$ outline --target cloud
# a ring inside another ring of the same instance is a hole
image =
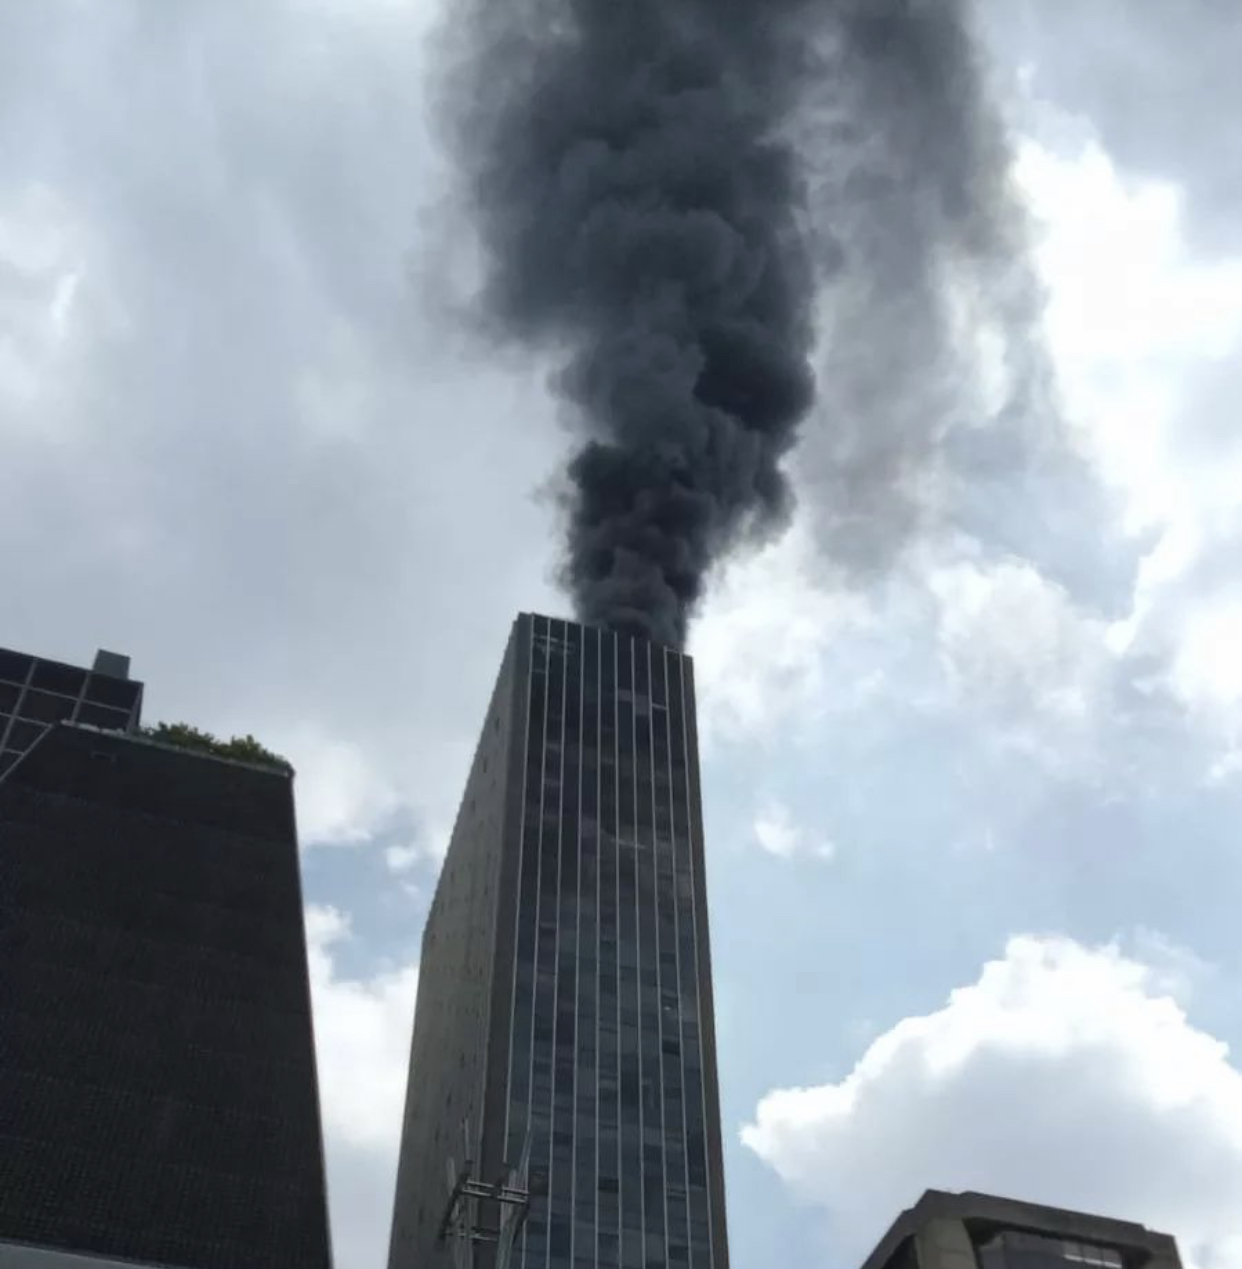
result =
[[[1127,174],[1104,151],[1087,121],[1068,118],[1046,102],[1028,102],[1013,177],[1033,216],[1036,266],[1048,296],[1045,324],[1072,447],[1085,458],[1095,488],[1106,490],[1123,537],[1106,545],[1112,564],[1099,566],[1099,534],[1083,516],[1095,498],[1076,481],[1015,480],[1004,494],[1012,534],[997,517],[965,518],[957,530],[927,541],[880,607],[872,596],[875,671],[892,681],[900,643],[925,641],[929,622],[939,662],[903,685],[903,699],[967,717],[989,744],[1015,745],[1066,776],[1108,780],[1151,767],[1170,745],[1202,761],[1202,775],[1225,779],[1242,730],[1242,689],[1230,651],[1239,631],[1242,591],[1232,564],[1242,546],[1242,519],[1234,494],[1242,477],[1242,444],[1233,411],[1242,376],[1228,369],[1242,363],[1242,256],[1203,260],[1188,245],[1184,191],[1170,181]],[[821,658],[815,687],[847,679],[838,666],[826,677]]]
[[[92,9],[54,1],[3,19],[0,214],[0,591],[11,596],[4,642],[77,662],[102,645],[131,653],[150,718],[180,718],[221,734],[251,733],[295,760],[304,838],[365,841],[395,812],[417,820],[450,820],[510,621],[519,609],[554,607],[547,509],[533,495],[565,447],[536,376],[472,356],[419,279],[425,213],[443,190],[443,171],[427,133],[421,69],[433,4],[266,1],[242,11],[201,0],[165,7],[122,2]]]
[[[1157,994],[1167,994],[1183,1005],[1188,1005],[1204,985],[1211,983],[1217,972],[1217,967],[1187,947],[1181,945],[1160,931],[1144,927],[1137,927],[1128,943],[1128,949],[1132,958],[1147,967],[1149,974],[1149,990]]]
[[[304,731],[279,746],[295,765],[299,835],[302,845],[356,845],[370,840],[373,833],[398,808],[399,800],[394,791],[370,764],[364,751],[358,744],[330,738],[312,731]]]
[[[1153,954],[1154,966],[1112,944],[1092,947],[1062,937],[1023,935],[1010,938],[1002,957],[985,965],[976,983],[952,991],[946,1004],[934,1013],[903,1019],[870,1045],[847,1075],[835,1084],[771,1091],[742,1133],[744,1143],[774,1168],[795,1193],[825,1210],[847,1256],[857,1259],[897,1212],[925,1188],[978,1189],[1135,1219],[1176,1234],[1190,1263],[1227,1269],[1242,1265],[1242,1078],[1225,1044],[1196,1028],[1172,993],[1186,981],[1168,966],[1200,963],[1147,932],[1138,945]]]
[[[1223,784],[1242,775],[1242,749],[1233,747],[1226,750],[1210,765],[1205,780],[1205,784],[1212,786]]]
[[[833,589],[824,581],[807,521],[801,519],[780,540],[729,562],[717,575],[701,618],[691,631],[690,649],[695,661],[699,700],[699,720],[705,741],[769,741],[785,728],[804,729],[818,720],[847,694],[839,684],[829,691],[828,659],[840,637],[867,624],[868,608],[864,597]]]
[[[332,907],[311,907],[307,913],[308,952],[316,1023],[316,1039],[325,1122],[328,1134],[354,1146],[393,1153],[398,1142],[404,1105],[413,1012],[418,979],[417,965],[394,968],[363,982],[340,976],[333,960],[333,947],[353,937],[348,917]]]
[[[1127,171],[1104,149],[1091,125],[1041,103],[1032,116],[1036,131],[1021,147],[1015,173],[1039,225],[1038,262],[1049,293],[1047,325],[1068,412],[1102,482],[1112,489],[1141,558],[1134,576],[1130,612],[1108,632],[1110,647],[1152,678],[1228,753],[1242,727],[1242,689],[1229,648],[1239,632],[1242,592],[1233,564],[1242,545],[1242,518],[1235,493],[1242,478],[1242,437],[1236,409],[1242,374],[1242,255],[1236,246],[1207,259],[1192,242],[1188,187],[1169,175]]]
[[[1181,187],[1167,179],[1137,178],[1123,171],[1082,122],[1053,146],[1064,117],[1044,106],[1041,124],[1051,137],[1029,136],[1019,149],[1014,175],[1037,224],[1037,263],[1048,290],[1046,325],[1068,411],[1102,478],[1121,495],[1126,522],[1136,531],[1194,512],[1196,477],[1209,475],[1204,462],[1220,457],[1185,443],[1204,423],[1184,415],[1197,377],[1232,356],[1242,341],[1242,254],[1203,260],[1192,251],[1186,236],[1186,198]]]
[[[1059,7],[1032,0],[1008,0],[981,8],[993,25],[998,49],[1024,61],[1035,92],[1090,120],[1110,153],[1130,172],[1141,177],[1175,181],[1186,189],[1195,245],[1206,252],[1237,244],[1237,214],[1242,205],[1242,186],[1235,167],[1222,159],[1231,145],[1230,124],[1242,103],[1236,68],[1242,37],[1237,15],[1211,0],[1152,0],[1138,9],[1122,0],[1098,0],[1089,6]]]
[[[410,871],[425,857],[426,852],[424,847],[418,843],[410,843],[403,845],[393,845],[385,848],[385,862],[390,871],[400,874]]]
[[[1224,373],[1242,346],[1242,257],[1201,260],[1187,243],[1185,196],[1171,181],[1125,173],[1105,152],[1087,122],[1028,101],[1012,176],[1032,216],[1035,265],[1048,298],[1044,320],[1066,422],[1064,461],[947,493],[964,500],[955,525],[927,538],[887,586],[862,596],[841,588],[816,553],[812,507],[785,539],[722,569],[694,639],[707,741],[772,743],[780,734],[812,734],[826,719],[877,698],[964,715],[991,742],[1017,746],[1064,774],[1102,778],[1146,764],[1161,743],[1183,747],[1188,728],[1208,750],[1203,769],[1228,774],[1220,756],[1235,751],[1242,729],[1242,695],[1228,650],[1242,606],[1242,589],[1228,564],[1242,547],[1242,522],[1234,492],[1242,480],[1242,433],[1228,422],[1241,385]],[[938,662],[915,665],[930,628]]]
[[[81,279],[82,229],[50,188],[31,180],[19,186],[0,213],[0,398],[10,428],[37,428],[38,418],[33,408],[55,390],[56,376],[70,352]]]
[[[757,815],[753,824],[755,838],[762,850],[778,858],[787,859],[803,855],[825,860],[831,860],[836,854],[836,846],[829,838],[815,835],[796,823],[789,808],[781,802],[769,802]]]
[[[937,642],[942,667],[964,706],[994,710],[1007,722],[1023,725],[1038,719],[1042,724],[1074,727],[1092,724],[1112,667],[1105,622],[1079,611],[1065,590],[1024,561],[1006,561],[990,567],[964,561],[932,570],[927,583],[938,605]]]
[[[1242,702],[1242,658],[1238,655],[1242,644],[1242,595],[1188,613],[1172,669],[1173,681],[1180,696],[1193,706],[1208,710],[1222,709],[1232,716]]]
[[[417,965],[393,967],[364,980],[344,976],[333,957],[342,944],[353,938],[349,916],[328,905],[307,908],[306,920],[321,1104],[324,1125],[335,1260],[342,1269],[361,1269],[386,1262],[396,1158],[403,1118],[413,1013],[418,979]]]

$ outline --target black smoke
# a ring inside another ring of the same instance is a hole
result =
[[[444,105],[487,262],[482,306],[501,336],[554,352],[561,362],[557,385],[582,443],[569,465],[564,576],[582,618],[680,646],[712,565],[738,541],[782,525],[792,502],[784,462],[817,397],[813,362],[819,289],[863,262],[871,291],[839,338],[865,362],[858,389],[835,398],[850,417],[824,417],[830,475],[824,493],[841,507],[829,549],[882,564],[875,538],[900,538],[914,520],[901,483],[941,441],[935,417],[919,422],[891,409],[884,396],[936,362],[951,334],[936,301],[944,258],[1001,259],[1011,247],[1001,186],[1007,156],[986,108],[961,7],[955,0],[454,0]],[[871,142],[886,148],[878,163],[866,160]]]

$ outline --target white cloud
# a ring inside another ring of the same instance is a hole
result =
[[[1205,780],[1205,784],[1212,786],[1224,784],[1242,776],[1242,748],[1232,747],[1223,752],[1209,767]]]
[[[15,432],[20,427],[33,433],[46,432],[57,415],[49,406],[59,387],[58,379],[73,331],[74,312],[81,298],[87,232],[54,189],[32,180],[22,185],[6,199],[0,198],[0,402],[4,405],[0,434]],[[96,321],[105,315],[96,311]]]
[[[1186,244],[1183,192],[1173,182],[1127,178],[1088,135],[1070,152],[1057,152],[1030,138],[1021,146],[1014,172],[1039,226],[1037,260],[1048,291],[1047,330],[1070,413],[1085,442],[1094,450],[1102,475],[1124,495],[1132,527],[1160,524],[1192,511],[1194,498],[1177,434],[1188,381],[1202,365],[1233,356],[1242,338],[1242,257],[1200,260]]]
[[[432,818],[423,827],[416,840],[391,845],[386,848],[384,855],[388,870],[400,876],[420,868],[436,874],[447,853],[452,831],[448,820],[443,818]],[[444,804],[449,805],[446,797]]]
[[[391,845],[385,849],[385,862],[390,871],[398,874],[407,872],[416,866],[424,857],[426,852],[423,846],[417,842],[404,845]]]
[[[392,1211],[393,1180],[404,1107],[412,1021],[418,978],[417,965],[392,968],[365,980],[348,977],[337,967],[335,952],[352,937],[349,918],[335,908],[312,906],[306,910],[307,940],[335,1262],[343,1269],[367,1269],[385,1262]]]
[[[1037,260],[1049,293],[1047,328],[1069,414],[1100,475],[1120,499],[1129,530],[1151,540],[1135,581],[1132,613],[1108,633],[1113,650],[1158,661],[1164,684],[1228,753],[1242,730],[1242,675],[1232,651],[1242,633],[1242,588],[1232,564],[1242,543],[1242,520],[1236,492],[1242,482],[1242,434],[1236,405],[1242,382],[1242,254],[1205,258],[1190,244],[1186,191],[1173,181],[1129,176],[1113,161],[1080,120],[1070,129],[1051,107],[1040,106],[1050,133],[1060,135],[1060,149],[1029,138],[1020,149],[1015,174],[1039,225]]]
[[[778,857],[787,858],[795,853],[800,843],[801,833],[793,823],[787,808],[781,805],[767,807],[756,819],[754,826],[755,836],[763,850]]]
[[[296,770],[296,791],[300,841],[306,846],[329,844],[353,845],[368,842],[376,829],[400,805],[396,794],[370,763],[363,749],[358,744],[331,738],[314,729],[304,729],[277,746],[293,763]]]
[[[333,960],[334,948],[352,936],[348,917],[332,907],[309,907],[306,913],[309,963],[315,1014],[316,1045],[326,1134],[353,1146],[395,1155],[404,1106],[412,1022],[419,970],[415,965],[392,969],[363,982],[341,976]]]
[[[1123,948],[1135,960],[1146,966],[1149,972],[1149,989],[1155,992],[1168,994],[1184,1006],[1188,1005],[1200,988],[1214,976],[1217,968],[1190,949],[1179,944],[1161,932],[1145,927],[1138,927]]]
[[[1242,350],[1242,257],[1204,261],[1187,245],[1183,194],[1170,182],[1131,179],[1118,170],[1081,121],[1067,121],[1042,104],[1015,164],[1015,180],[1034,215],[1039,275],[1048,292],[1047,332],[1073,441],[1117,500],[1136,559],[1146,549],[1133,579],[1118,560],[1116,578],[1102,576],[1098,610],[1091,564],[1078,569],[1074,554],[1090,557],[1099,544],[1082,540],[1073,499],[1082,492],[1058,480],[1000,494],[1033,556],[996,557],[996,544],[959,534],[925,542],[911,572],[865,605],[830,588],[805,519],[779,543],[725,566],[694,634],[706,738],[767,742],[784,730],[810,732],[878,673],[881,685],[899,671],[901,645],[925,642],[916,595],[927,586],[943,680],[917,685],[918,701],[941,705],[948,686],[951,708],[986,714],[990,733],[1063,768],[1093,772],[1115,752],[1118,694],[1162,720],[1171,695],[1220,732],[1228,749],[1242,734],[1242,679],[1229,649],[1242,631],[1242,588],[1227,570],[1203,567],[1232,540],[1242,546],[1242,514],[1236,511],[1236,490],[1242,483],[1242,438],[1222,384],[1205,406],[1198,385]],[[1040,556],[1037,543],[1061,534],[1069,560]],[[901,700],[913,703],[912,684],[902,684]],[[1212,430],[1198,414],[1222,420]]]
[[[848,684],[829,684],[827,658],[839,636],[866,623],[868,611],[862,598],[829,589],[823,581],[808,523],[803,518],[777,542],[728,562],[717,578],[700,619],[692,630],[690,649],[694,657],[699,695],[699,721],[705,740],[768,740],[784,728],[809,726],[851,693]]]
[[[1089,719],[1109,668],[1105,623],[1080,613],[1063,588],[1048,580],[1026,561],[1006,561],[990,567],[963,562],[933,570],[927,583],[939,606],[937,637],[941,661],[951,680],[970,704],[987,703],[1016,718],[1041,715],[1072,723]]]
[[[1242,594],[1210,605],[1206,604],[1186,614],[1179,645],[1176,650],[1172,670],[1173,682],[1180,696],[1194,707],[1211,713],[1219,710],[1230,716],[1242,702]]]
[[[1230,1061],[1227,1046],[1193,1026],[1172,993],[1185,987],[1187,962],[1199,973],[1202,964],[1148,933],[1136,941],[1156,962],[1154,967],[1112,945],[1092,948],[1062,937],[1016,936],[972,985],[953,990],[945,1007],[929,1015],[905,1018],[870,1045],[851,1071],[836,1084],[774,1091],[763,1099],[742,1135],[745,1143],[775,1169],[796,1193],[826,1209],[845,1254],[857,1257],[899,1209],[925,1188],[979,1189],[1126,1217],[1175,1233],[1189,1262],[1232,1269],[1242,1264],[1242,1074]]]
[[[769,802],[757,815],[753,824],[755,838],[762,850],[778,858],[787,859],[804,854],[823,860],[831,860],[836,854],[835,844],[827,837],[817,837],[795,821],[790,809],[781,802]]]

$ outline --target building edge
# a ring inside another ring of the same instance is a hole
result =
[[[693,658],[682,652],[683,690],[686,696],[686,732],[692,825],[693,829],[692,858],[694,866],[695,911],[702,914],[701,927],[696,930],[696,941],[704,970],[700,982],[700,1035],[704,1052],[703,1075],[705,1104],[705,1125],[708,1138],[707,1159],[719,1161],[719,1166],[709,1172],[708,1188],[714,1244],[723,1253],[713,1264],[713,1269],[729,1269],[726,1188],[720,1098],[717,1037],[706,859],[706,842],[702,801],[699,741],[697,719],[697,688]]]
[[[1155,1232],[1136,1222],[972,1191],[957,1193],[929,1190],[894,1220],[864,1261],[860,1269],[884,1269],[912,1263],[919,1269],[973,1269],[977,1261],[975,1246],[980,1237],[999,1232],[1021,1233],[1103,1246],[1118,1252],[1125,1269],[1182,1269],[1176,1241],[1171,1235]],[[904,1248],[915,1247],[914,1258],[904,1256]]]

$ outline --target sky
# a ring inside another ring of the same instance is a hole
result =
[[[814,417],[789,469],[803,500],[786,534],[718,569],[691,638],[701,689],[704,785],[731,1246],[738,1269],[789,1263],[850,1269],[924,1187],[987,1190],[1134,1219],[1175,1234],[1191,1269],[1242,1269],[1242,951],[1235,912],[1242,887],[1242,581],[1233,565],[1242,542],[1242,176],[1231,131],[1242,105],[1242,14],[1216,0],[978,0],[983,59],[1007,122],[1061,415],[1084,479],[1067,483],[1002,468],[987,488],[1004,516],[951,514],[872,585],[843,584],[822,561]],[[102,646],[130,654],[148,717],[256,736],[295,762],[334,1240],[339,1269],[384,1265],[422,922],[509,624],[517,610],[567,613],[553,579],[558,556],[553,481],[570,443],[537,358],[485,348],[460,318],[474,264],[429,119],[426,85],[434,0],[0,0],[0,643],[78,663]]]

